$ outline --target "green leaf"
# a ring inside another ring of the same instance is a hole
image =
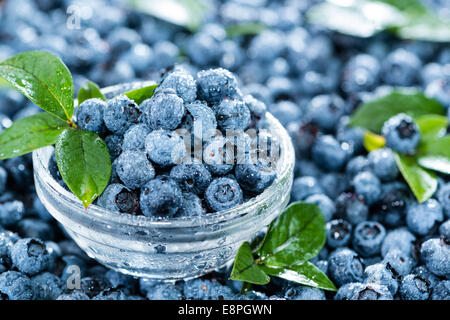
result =
[[[124,93],[127,97],[134,101],[138,104],[140,104],[147,99],[151,98],[154,94],[155,90],[158,86],[157,84],[153,85],[152,85],[137,89]]]
[[[418,150],[418,163],[423,167],[443,173],[450,174],[450,135],[446,135],[448,136],[433,139],[429,139],[425,141],[421,141]]]
[[[398,167],[404,178],[408,184],[419,202],[421,203],[429,199],[435,192],[437,188],[438,182],[436,176],[431,172],[419,166],[416,158],[412,156],[408,156],[395,153],[396,162]]]
[[[5,88],[14,88],[9,82],[4,79],[5,78],[0,77],[0,89]]]
[[[106,97],[102,94],[98,85],[91,81],[86,81],[80,89],[79,89],[77,97],[78,101],[78,105],[79,105],[84,101],[93,98],[98,98],[104,101],[106,101]]]
[[[318,268],[313,264],[309,262],[299,265],[289,266],[280,268],[262,267],[265,272],[270,275],[278,277],[286,280],[291,281],[304,285],[321,289],[332,291],[337,291],[336,287],[326,275]]]
[[[318,205],[300,202],[297,202],[292,204],[270,225],[259,252],[261,262],[267,266],[276,267],[281,267],[302,264],[317,255],[322,248],[325,242],[325,220]]]
[[[40,113],[15,121],[12,126],[4,130],[0,135],[0,159],[12,158],[23,155],[37,149],[47,146],[55,144],[62,131],[69,127],[67,123],[59,119],[48,113]]]
[[[363,142],[363,144],[367,151],[370,152],[384,147],[386,143],[386,141],[384,137],[380,135],[378,135],[369,131],[366,131],[364,135]]]
[[[330,1],[321,3],[311,8],[307,13],[308,20],[312,23],[320,25],[341,33],[359,37],[369,37],[389,27],[400,25],[405,22],[405,18],[402,13],[393,7],[379,2],[358,0],[360,1],[354,1],[349,5],[348,3],[342,4]]]
[[[252,35],[256,35],[267,29],[267,26],[259,22],[245,22],[247,23],[243,23],[231,25],[226,27],[226,32],[228,37],[231,38],[239,36]]]
[[[263,285],[270,282],[270,278],[255,262],[252,252],[251,248],[248,242],[244,242],[238,250],[230,277],[230,279],[235,280],[244,281],[248,283]]]
[[[415,118],[424,115],[432,114],[441,115],[445,115],[445,110],[436,100],[425,97],[422,93],[415,90],[397,90],[387,95],[372,101],[366,103],[360,106],[352,117],[349,125],[362,127],[374,132],[379,133],[385,121],[399,113],[405,113]]]
[[[197,31],[203,24],[208,8],[207,4],[203,1],[195,0],[166,0],[162,1],[158,0],[128,0],[128,4],[133,8],[141,12],[152,16],[162,20],[179,26],[184,27],[193,32]]]
[[[415,119],[416,122],[421,132],[421,140],[424,141],[437,138],[442,137],[446,134],[448,124],[448,120],[446,116],[443,116],[430,114],[428,115],[421,116]]]
[[[99,136],[92,132],[84,130],[71,128],[63,131],[60,136],[56,144],[55,151],[56,159],[59,170],[63,179],[70,189],[82,202],[86,208],[100,195],[108,184],[111,172],[111,161],[107,146]]]
[[[70,121],[73,114],[74,105],[73,84],[71,75],[68,69],[60,59],[53,55],[45,52],[35,51],[31,51],[18,54],[0,63],[0,75],[34,103],[46,111],[65,121]]]

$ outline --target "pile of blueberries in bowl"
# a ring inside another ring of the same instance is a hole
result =
[[[367,153],[363,146],[363,130],[348,126],[349,117],[362,102],[370,101],[398,87],[417,87],[450,110],[450,49],[444,44],[400,40],[383,33],[367,39],[358,39],[324,30],[305,21],[304,13],[314,1],[211,1],[213,8],[202,28],[195,34],[124,7],[117,1],[77,1],[78,5],[90,7],[92,16],[81,20],[81,29],[66,29],[66,9],[73,1],[8,0],[0,2],[0,60],[19,52],[36,49],[47,50],[60,56],[73,72],[78,88],[87,78],[103,86],[131,81],[168,79],[170,72],[161,77],[161,70],[176,64],[181,66],[196,80],[198,71],[221,67],[234,73],[244,96],[250,95],[266,104],[267,108],[290,133],[296,153],[295,178],[291,193],[291,201],[304,201],[318,204],[327,222],[327,239],[325,247],[312,262],[326,273],[338,289],[337,294],[278,280],[264,286],[257,286],[247,295],[239,294],[241,283],[228,280],[230,269],[225,266],[198,279],[168,283],[142,278],[138,279],[106,268],[87,256],[49,214],[35,193],[31,157],[27,156],[0,162],[0,299],[357,299],[449,300],[450,296],[450,183],[447,175],[439,175],[438,190],[432,198],[419,204],[398,171],[392,150],[407,150],[415,147],[414,125],[403,116],[389,120],[383,132],[389,142],[387,147]],[[0,131],[15,120],[40,111],[13,90],[0,87]],[[133,145],[143,129],[138,123],[133,134],[111,138],[110,153],[115,156],[116,178],[126,186],[128,160],[113,148],[123,139],[122,147]],[[227,37],[226,26],[247,21],[259,21],[270,27],[256,35]],[[177,100],[181,92],[174,93],[161,87],[161,98]],[[115,125],[113,120],[95,127],[95,121],[85,124],[92,131]],[[108,190],[98,202],[111,205],[107,198],[114,190]],[[73,274],[81,274],[80,287],[73,282]],[[215,202],[210,200],[204,207],[213,212]],[[152,161],[165,161],[157,151]],[[149,140],[148,147],[165,147]],[[81,108],[78,112],[79,123],[84,116]],[[151,214],[152,208],[146,208],[141,214]],[[168,172],[176,179],[178,172]],[[132,174],[141,174],[132,168]],[[137,208],[126,205],[127,210]],[[195,105],[191,109],[203,109]]]

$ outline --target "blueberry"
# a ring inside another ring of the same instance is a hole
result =
[[[83,101],[79,106],[77,110],[77,123],[80,127],[80,128],[94,132],[98,134],[103,134],[106,130],[103,118],[104,111],[107,107],[107,103],[102,100],[97,98],[94,98]]]
[[[284,298],[290,300],[326,300],[323,290],[295,284],[296,285],[289,285],[286,291],[285,290]]]
[[[203,206],[202,200],[195,194],[194,193],[184,192],[183,195],[183,205],[179,210],[177,214],[177,216],[184,217],[198,217],[203,215],[207,212]]]
[[[126,150],[117,158],[116,171],[120,179],[128,189],[136,189],[140,188],[144,185],[155,176],[155,171],[151,163],[147,158],[146,154],[142,151],[136,150]]]
[[[399,291],[402,299],[407,300],[428,300],[431,293],[431,289],[430,284],[427,280],[419,276],[413,274],[409,274],[403,278],[401,282]]]
[[[183,295],[182,294],[181,290],[178,286],[171,284],[167,283],[163,283],[153,286],[153,288],[147,294],[147,298],[150,300],[182,300]]]
[[[185,108],[182,99],[176,95],[175,91],[171,89],[165,89],[157,92],[151,98],[146,100],[141,104],[141,108],[145,114],[147,123],[150,129],[155,130],[159,129],[170,130],[176,129],[179,125],[185,113]]]
[[[198,96],[200,99],[204,100],[210,104],[218,103],[219,102],[226,97],[231,98],[235,97],[237,90],[237,81],[233,74],[226,70],[221,68],[213,69],[202,71],[197,74]]]
[[[4,202],[4,203],[0,202],[0,225],[2,225],[6,227],[14,225],[23,218],[25,211],[24,204],[20,201],[15,200],[13,201]]]
[[[346,170],[346,174],[350,177],[348,178],[352,178],[361,172],[370,170],[370,164],[368,159],[364,156],[357,156],[353,158],[347,163]]]
[[[443,238],[450,239],[450,220],[445,221],[447,222],[442,223],[440,227],[439,228],[439,233]]]
[[[296,178],[302,176],[311,176],[317,179],[322,175],[322,171],[311,161],[309,160],[296,160],[295,166],[294,169],[294,177]]]
[[[190,192],[194,193],[198,195],[203,195],[206,189],[209,185],[211,181],[211,175],[204,165],[200,163],[193,164],[181,164],[176,166],[171,169],[170,176],[173,179],[178,183],[183,191]]]
[[[448,277],[450,274],[450,245],[443,239],[434,238],[428,240],[423,243],[421,248],[420,255],[426,266],[431,272],[439,276]]]
[[[369,205],[373,204],[380,199],[381,191],[381,184],[379,180],[371,171],[365,171],[358,174],[353,178],[352,183],[353,186],[357,195],[361,197]]]
[[[106,280],[108,281],[112,288],[116,289],[118,288],[122,290],[126,290],[126,292],[133,292],[137,289],[138,283],[138,282],[137,278],[112,270],[108,270],[105,275]]]
[[[444,107],[448,109],[450,106],[450,75],[447,75],[447,76],[433,81],[428,84],[425,89],[425,94],[429,97],[435,99],[441,103]]]
[[[146,124],[137,124],[130,127],[125,133],[123,138],[122,149],[123,151],[128,150],[136,150],[134,149],[145,150],[145,138],[151,131]]]
[[[217,61],[219,57],[220,51],[220,44],[218,40],[212,35],[206,32],[201,31],[196,33],[188,39],[187,46],[187,53],[190,59],[197,65],[204,66],[209,65]]]
[[[404,276],[411,272],[413,265],[414,267],[414,262],[412,258],[406,253],[396,248],[393,248],[387,252],[383,259],[383,263],[384,263],[396,273],[401,276]]]
[[[252,193],[257,194],[261,193],[273,183],[276,178],[276,173],[273,167],[265,161],[261,159],[258,159],[256,164],[237,164],[235,170],[235,175],[237,180],[239,184],[244,190]]]
[[[299,201],[303,200],[308,197],[315,194],[322,194],[323,192],[321,187],[316,178],[309,176],[305,176],[294,179],[293,186],[291,192],[291,196],[294,201]]]
[[[133,69],[135,73],[139,75],[143,74],[148,71],[149,68],[155,63],[154,58],[154,53],[151,47],[141,42],[137,42],[126,52],[122,55],[121,59],[127,62]]]
[[[444,280],[435,286],[431,295],[431,300],[450,300],[450,280]]]
[[[0,165],[0,195],[4,193],[6,189],[7,178],[7,174],[6,170],[2,167]]]
[[[177,58],[179,54],[179,50],[176,45],[168,41],[161,41],[154,44],[153,48],[155,57],[154,59],[157,69],[167,68],[167,67],[171,66],[175,63]]]
[[[104,278],[102,277],[93,276],[91,277],[86,277],[82,278],[80,282],[81,288],[82,291],[91,298],[92,298],[97,295],[104,290],[107,289],[108,284]]]
[[[108,35],[107,40],[110,46],[111,50],[114,55],[118,55],[127,51],[133,46],[133,44],[140,41],[140,37],[138,33],[134,30],[126,27],[119,27],[112,30]]]
[[[254,37],[250,44],[248,49],[248,53],[250,58],[263,62],[269,62],[280,56],[285,48],[285,44],[283,34],[278,32],[267,30]]]
[[[281,101],[272,105],[270,105],[269,109],[270,113],[278,119],[283,126],[287,126],[288,123],[293,122],[298,123],[302,119],[303,113],[301,109],[295,103],[285,100],[287,101]]]
[[[241,189],[237,181],[229,178],[218,178],[214,179],[208,187],[205,193],[205,199],[209,207],[213,211],[220,211],[224,210],[229,209],[242,203],[243,199],[243,194]]]
[[[325,221],[330,221],[334,214],[335,214],[336,208],[334,203],[329,197],[324,194],[314,194],[309,196],[304,200],[304,201],[308,203],[312,203],[318,205],[324,217]]]
[[[354,230],[353,241],[353,246],[354,250],[358,252],[361,256],[366,257],[373,256],[379,254],[382,242],[386,234],[385,228],[381,224],[377,222],[371,221],[366,221],[358,224]]]
[[[104,141],[108,148],[112,161],[113,161],[122,153],[123,139],[124,139],[122,135],[115,134],[111,134],[106,137]]]
[[[316,96],[311,100],[310,105],[308,111],[308,115],[313,123],[317,124],[320,128],[326,131],[331,131],[336,125],[340,117],[342,117],[345,111],[344,108],[344,102],[341,97],[334,94],[330,95],[320,95]]]
[[[8,184],[10,189],[14,189],[20,192],[24,192],[24,189],[28,188],[34,185],[32,180],[33,178],[33,173],[31,169],[31,155],[26,155],[24,156],[18,157],[6,160],[3,166],[7,171],[8,175]]]
[[[349,300],[393,300],[393,297],[388,288],[385,286],[373,283],[367,283],[360,287],[355,289],[352,296]]]
[[[431,289],[432,289],[441,281],[440,278],[435,275],[431,272],[423,265],[422,265],[415,268],[414,269],[412,273],[424,279],[428,282]]]
[[[203,150],[203,161],[205,162],[208,169],[212,174],[217,175],[224,175],[228,173],[233,170],[235,161],[234,156],[234,145],[232,141],[224,137],[219,136],[212,139],[205,146]]]
[[[14,271],[8,271],[0,274],[0,296],[6,296],[7,299],[12,300],[31,300],[33,297],[33,289],[31,280],[24,274],[20,272]]]
[[[186,149],[185,144],[181,136],[174,132],[163,130],[156,130],[147,135],[145,139],[145,147],[148,157],[155,163],[160,166],[164,167],[171,166],[181,163],[185,155]]]
[[[62,292],[62,280],[55,275],[49,272],[45,272],[35,276],[31,280],[32,287],[33,289],[34,295],[33,299],[38,300],[55,300]]]
[[[373,151],[369,153],[368,158],[371,168],[377,177],[383,181],[391,181],[395,179],[398,175],[398,170],[394,155],[391,149],[385,148],[381,148],[383,149],[378,149]]]
[[[324,191],[326,195],[333,199],[337,199],[339,195],[347,190],[349,186],[349,184],[346,176],[343,174],[332,172],[324,174],[320,178],[320,185]]]
[[[287,125],[287,128],[295,147],[297,156],[299,157],[303,157],[310,154],[319,134],[319,128],[315,125],[309,122],[303,123],[298,123],[294,122],[292,127]]]
[[[17,229],[22,237],[33,238],[38,238],[45,241],[54,239],[55,235],[54,231],[51,225],[48,223],[39,219],[31,218],[25,218],[20,221],[17,225]]]
[[[340,248],[331,253],[328,259],[328,272],[331,279],[337,286],[341,286],[347,283],[354,282],[361,282],[363,278],[364,267],[360,259],[357,254],[353,251],[347,248]]]
[[[184,70],[181,69],[167,74],[162,80],[157,90],[165,89],[169,88],[174,90],[178,97],[179,97],[186,103],[193,102],[197,95],[197,89],[196,82],[193,77]]]
[[[342,74],[341,87],[344,92],[349,93],[362,91],[369,90],[373,89],[377,82],[380,69],[380,65],[377,59],[367,54],[358,54],[353,57],[348,61],[343,70]]]
[[[379,201],[375,206],[375,210],[378,210],[377,214],[381,216],[381,220],[389,227],[397,227],[400,225],[404,224],[404,220],[405,212],[407,206],[408,200],[408,191],[404,189],[400,186],[392,186],[392,188],[388,187],[388,185],[384,185],[383,187],[381,199]]]
[[[217,122],[216,117],[212,109],[205,104],[199,101],[196,101],[185,106],[189,114],[192,118],[192,132],[195,137],[203,141],[207,141],[216,134]]]
[[[92,296],[92,300],[112,300],[116,301],[121,300],[131,300],[122,290],[113,288],[108,288],[103,290],[98,294],[93,297]]]
[[[215,105],[213,109],[215,113],[218,127],[224,132],[227,130],[235,131],[240,130],[246,130],[250,124],[251,118],[250,112],[248,108],[243,101],[237,100],[224,99],[217,105]]]
[[[358,291],[362,290],[365,286],[364,284],[357,282],[352,282],[354,283],[349,283],[345,284],[339,288],[335,296],[334,295],[334,300],[351,300],[355,292]]]
[[[100,196],[98,199],[97,204],[102,207],[109,210],[119,212],[133,214],[137,212],[139,208],[139,196],[135,193],[127,188],[123,185],[119,184],[110,184]]]
[[[343,193],[339,195],[335,202],[336,206],[336,217],[342,218],[346,220],[353,225],[366,221],[369,213],[369,209],[365,204],[363,200],[356,195],[352,193]]]
[[[364,283],[372,283],[380,285],[387,287],[392,295],[393,297],[396,293],[399,285],[398,280],[398,274],[392,271],[389,267],[382,263],[379,263],[368,266],[365,270],[364,273]]]
[[[420,59],[413,53],[404,49],[397,49],[389,54],[383,61],[381,65],[381,76],[385,83],[395,86],[410,86],[416,82],[421,65]]]
[[[153,216],[160,217],[169,217],[174,216],[183,204],[182,192],[178,184],[174,180],[164,176],[159,176],[152,180],[151,180],[142,188],[140,198],[140,206],[143,214],[149,217]]]
[[[338,140],[342,146],[348,148],[352,153],[353,154],[358,154],[364,152],[364,146],[363,142],[364,138],[364,132],[361,128],[355,127],[345,127],[344,129],[338,130],[337,135]]]
[[[56,300],[90,300],[89,296],[83,292],[79,290],[73,290],[73,291],[59,295]]]
[[[320,167],[326,170],[333,171],[338,171],[345,165],[348,158],[348,151],[342,146],[339,143],[333,136],[329,135],[325,135],[318,138],[312,148],[312,157],[315,163]]]
[[[326,224],[326,242],[328,246],[332,248],[345,247],[349,242],[351,237],[352,231],[352,225],[346,221],[341,219],[335,219],[337,220],[332,220]]]
[[[221,300],[225,299],[229,300],[235,297],[231,289],[231,288],[223,286],[219,283],[217,281],[213,281],[201,279],[195,279],[193,280],[189,280],[184,282],[183,289],[183,293],[184,297],[188,300],[210,300],[212,299],[217,300]]]
[[[244,96],[244,102],[251,114],[251,121],[249,127],[254,128],[259,128],[263,125],[265,124],[265,123],[267,108],[266,104],[262,101],[259,100],[252,95],[248,95]]]
[[[137,123],[140,115],[140,111],[137,106],[135,102],[123,95],[119,95],[112,99],[107,101],[107,105],[104,111],[103,117],[106,127],[111,131],[117,134],[122,135],[128,130],[130,126]]]
[[[19,239],[19,235],[15,233],[10,231],[4,230],[5,231],[0,231],[0,256],[9,256],[12,247]]]
[[[438,197],[439,201],[443,208],[445,215],[446,213],[447,218],[450,218],[450,183],[446,183],[446,184],[440,187],[438,193]]]
[[[398,249],[402,252],[410,256],[412,255],[415,240],[416,240],[415,236],[405,228],[398,228],[387,233],[386,237],[383,241],[381,249],[381,253],[383,257],[390,251],[394,249]]]
[[[383,124],[382,132],[386,139],[386,145],[394,150],[404,154],[413,154],[417,146],[418,146],[421,135],[418,127],[414,120],[409,116],[405,114],[401,113],[392,117]]]
[[[50,255],[46,247],[45,243],[38,239],[28,238],[18,240],[12,247],[11,250],[11,258],[14,265],[18,270],[29,275],[35,275],[45,270],[47,270],[50,264]]]
[[[418,204],[413,204],[408,208],[407,213],[406,220],[408,228],[415,234],[420,236],[424,236],[430,234],[436,230],[439,223],[443,221],[442,207],[439,202],[434,199],[430,199],[425,202]]]

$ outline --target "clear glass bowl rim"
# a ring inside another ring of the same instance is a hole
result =
[[[286,130],[278,121],[274,116],[267,112],[266,116],[271,128],[275,130],[276,134],[279,139],[281,154],[278,160],[277,174],[277,178],[272,185],[259,195],[238,206],[234,207],[230,209],[208,214],[194,219],[182,217],[167,219],[156,219],[143,216],[138,216],[107,210],[92,203],[86,210],[83,206],[80,200],[73,194],[60,185],[51,175],[48,169],[48,164],[44,163],[44,149],[53,147],[46,147],[33,151],[33,162],[35,174],[39,175],[42,180],[52,191],[58,195],[58,200],[67,204],[77,210],[73,214],[81,215],[86,219],[95,219],[97,223],[112,224],[122,224],[142,228],[193,228],[204,227],[230,222],[238,224],[242,221],[247,220],[252,214],[256,214],[257,209],[272,195],[277,192],[277,186],[280,182],[291,177],[295,161],[294,151],[290,137]],[[124,84],[102,88],[102,93],[106,96],[123,91]],[[147,82],[139,82],[137,86],[138,87],[154,84],[156,82],[151,81]],[[136,83],[130,85],[136,87]]]

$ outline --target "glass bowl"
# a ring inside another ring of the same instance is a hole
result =
[[[86,210],[78,199],[54,180],[48,169],[48,163],[54,147],[46,147],[33,152],[34,179],[38,196],[51,215],[61,224],[76,243],[92,258],[110,268],[126,274],[168,281],[195,278],[217,269],[231,261],[242,242],[250,240],[280,214],[289,201],[293,177],[294,151],[289,135],[283,127],[272,115],[267,113],[268,129],[279,139],[281,152],[277,167],[278,176],[275,182],[261,194],[234,208],[193,219],[179,218],[168,220],[156,220],[143,216],[133,216],[107,210],[93,204]],[[102,90],[106,97],[110,97],[127,90],[149,84],[148,82],[129,85],[109,87]]]

